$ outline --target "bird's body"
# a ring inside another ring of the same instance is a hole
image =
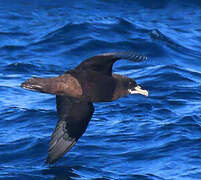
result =
[[[120,59],[128,59],[134,61],[141,61],[147,59],[142,56],[137,56],[131,53],[130,54],[117,52],[118,53],[108,53],[95,56],[84,61],[74,69],[68,71],[58,77],[48,78],[32,78],[23,83],[22,82],[22,87],[29,90],[38,91],[45,93],[54,94],[56,95],[56,100],[58,116],[59,120],[51,138],[48,154],[47,163],[53,163],[56,161],[72,148],[71,147],[75,144],[85,131],[92,116],[94,111],[93,102],[109,102],[130,94],[142,94],[147,96],[148,92],[140,88],[135,81],[125,76],[116,74],[112,74],[112,67],[113,63]]]

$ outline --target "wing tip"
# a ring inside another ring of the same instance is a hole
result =
[[[52,164],[56,162],[56,161],[51,160],[48,156],[45,162],[47,164]]]
[[[132,60],[138,62],[140,62],[148,59],[147,56],[145,56],[132,52],[117,52],[117,54],[116,55],[123,59],[127,59]]]
[[[148,59],[148,57],[143,55],[140,55],[136,53],[127,51],[120,51],[118,52],[112,52],[100,54],[98,55],[103,56],[114,56],[120,59],[127,59],[132,60],[138,62],[144,61]]]
[[[59,159],[57,158],[58,159],[51,158],[49,155],[46,159],[45,163],[48,164],[53,164]]]

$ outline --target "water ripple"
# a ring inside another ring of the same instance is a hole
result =
[[[70,1],[37,1],[28,3],[23,0],[20,3],[12,0],[7,3],[0,3],[0,55],[1,59],[0,64],[0,120],[0,179],[129,179],[158,180],[187,179],[201,179],[200,169],[201,159],[200,153],[201,145],[201,125],[200,121],[201,113],[201,95],[200,30],[200,3],[193,1],[189,4],[187,1],[177,2],[173,0],[161,2],[150,1],[149,3],[145,2],[122,1],[114,2],[98,1],[90,2],[86,0],[82,3]],[[149,91],[149,98],[138,95],[125,97],[110,103],[94,103],[96,110],[87,130],[83,136],[67,155],[54,165],[49,166],[44,164],[48,149],[48,143],[57,121],[55,96],[27,91],[20,88],[20,84],[27,79],[34,76],[43,77],[49,77],[58,75],[76,66],[83,60],[99,53],[119,50],[130,51],[149,56],[147,62],[137,63],[125,61],[120,61],[114,64],[114,72],[119,73],[134,79],[141,86]]]

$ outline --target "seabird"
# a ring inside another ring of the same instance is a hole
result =
[[[139,94],[148,96],[148,91],[143,89],[132,79],[122,75],[112,73],[112,66],[117,60],[124,59],[130,60],[135,62],[139,62],[147,59],[147,57],[125,52],[114,52],[112,53],[105,53],[91,57],[80,63],[75,69],[69,70],[63,74],[57,77],[47,78],[42,78],[34,77],[21,84],[21,87],[28,90],[37,91],[44,93],[55,94],[56,96],[56,102],[58,117],[58,121],[51,138],[48,151],[48,156],[46,162],[50,164],[54,163],[72,148],[72,147],[84,133],[93,114],[94,110],[93,102],[110,102],[129,94]]]

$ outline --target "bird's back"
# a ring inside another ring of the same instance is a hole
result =
[[[83,99],[92,102],[108,101],[112,101],[113,100],[113,96],[116,86],[117,82],[116,81],[112,76],[108,76],[98,72],[92,71],[83,71],[79,72],[70,72],[72,76],[76,78],[78,81],[82,89],[83,94],[82,95],[81,99]]]

